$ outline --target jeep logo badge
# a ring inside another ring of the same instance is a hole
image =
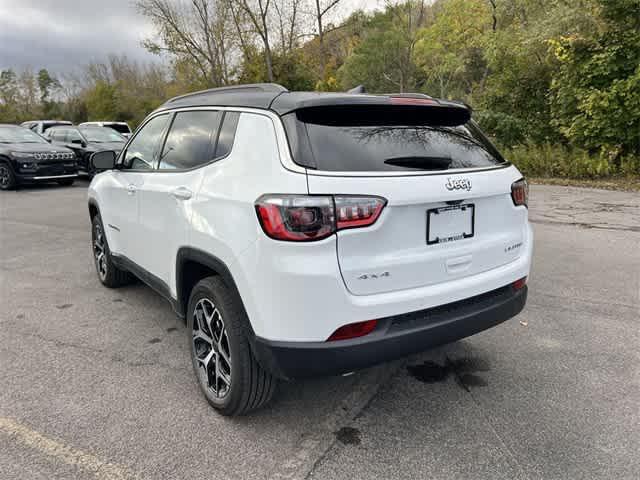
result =
[[[445,187],[451,191],[456,190],[460,190],[464,189],[470,191],[472,187],[471,181],[468,179],[454,179],[448,178]]]

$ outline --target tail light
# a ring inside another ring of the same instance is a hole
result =
[[[377,324],[377,320],[369,320],[345,325],[337,329],[326,341],[333,341],[350,339],[364,336],[372,332],[375,328]]]
[[[526,180],[523,178],[511,184],[511,194],[514,205],[519,206],[528,206],[528,195],[529,189]]]
[[[342,229],[365,227],[374,224],[386,204],[386,200],[379,197],[357,196],[322,196],[300,195],[264,195],[256,201],[255,206],[259,221],[265,234],[274,239],[289,241],[314,241],[323,239]]]

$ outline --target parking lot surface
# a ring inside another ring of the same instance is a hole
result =
[[[168,303],[141,283],[113,291],[102,287],[96,277],[90,251],[90,227],[86,202],[86,183],[79,182],[73,187],[34,187],[0,195],[0,479],[312,478],[317,479],[401,478],[608,479],[640,479],[640,195],[632,193],[533,185],[530,212],[536,237],[528,304],[521,315],[489,331],[417,356],[346,376],[283,384],[275,401],[268,408],[246,417],[231,419],[218,416],[201,396],[191,370],[185,326],[176,319]]]

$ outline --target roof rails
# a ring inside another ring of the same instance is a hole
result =
[[[274,83],[257,83],[255,84],[250,84],[221,87],[198,91],[174,97],[168,100],[166,103],[171,103],[183,99],[191,97],[209,94],[213,94],[236,93],[244,91],[248,91],[270,93],[278,93],[289,92],[286,88],[281,85]]]
[[[425,94],[419,93],[386,93],[382,96],[395,97],[409,98],[424,99],[433,99],[434,97]],[[353,88],[349,89],[346,93],[351,94],[363,94],[367,93],[366,89],[364,85],[360,84]]]
[[[427,99],[432,99],[435,98],[426,94],[418,93],[387,93],[386,96],[393,97],[406,98]]]

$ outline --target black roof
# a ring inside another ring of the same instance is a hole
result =
[[[358,93],[308,92],[291,92],[282,86],[274,83],[261,83],[217,88],[195,92],[170,99],[155,111],[160,111],[176,108],[200,106],[233,106],[272,110],[280,115],[304,108],[341,105],[387,105],[401,102],[410,104],[412,100],[428,102],[431,106],[451,108],[471,109],[462,103],[437,99],[421,94],[391,94],[377,95]]]

